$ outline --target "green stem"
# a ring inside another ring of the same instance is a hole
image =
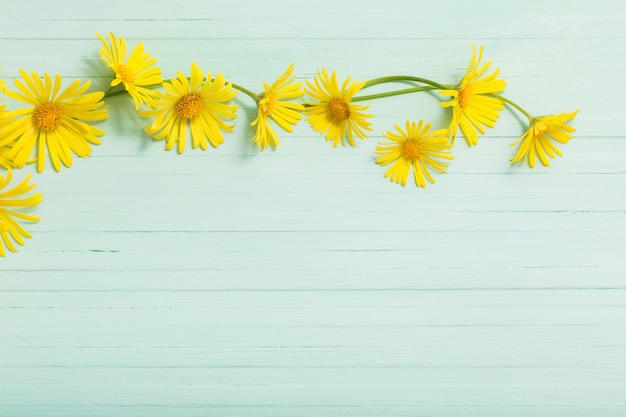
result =
[[[501,100],[513,107],[519,111],[527,117],[530,122],[535,117],[532,115],[524,109],[519,105],[511,100],[503,96],[496,94],[490,94],[489,96],[500,99]]]
[[[381,93],[362,96],[354,97],[350,102],[356,102],[374,99],[393,96],[403,94],[425,91],[429,91],[437,89],[439,87],[429,86],[425,86],[421,87],[417,87],[387,92]]]
[[[111,96],[113,89],[117,86],[110,86],[107,91],[104,92],[104,94],[103,99],[108,97]]]
[[[364,88],[383,83],[391,82],[406,81],[418,82],[432,86],[438,89],[449,89],[450,87],[425,78],[412,76],[387,76],[373,79],[366,82]]]
[[[251,91],[245,88],[234,83],[231,83],[232,87],[242,92],[250,97],[257,103],[259,102],[259,95],[258,95]]]
[[[123,94],[127,91],[125,90],[117,90],[119,91],[109,92],[107,95],[105,92],[105,96],[102,98],[110,97]]]

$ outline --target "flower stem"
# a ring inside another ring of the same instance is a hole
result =
[[[534,117],[528,112],[519,105],[511,100],[503,96],[496,94],[490,94],[489,96],[500,99],[509,105],[513,107],[519,111],[527,117],[530,122]]]
[[[104,98],[110,97],[123,94],[127,91],[123,90],[117,90],[119,91],[110,92],[109,91],[107,95],[106,92]]]
[[[114,89],[123,84],[118,84],[120,85],[112,86],[104,93],[103,99],[114,96],[123,94],[127,91],[124,89],[118,89],[115,91],[113,91]]]
[[[381,93],[362,96],[355,97],[350,101],[356,102],[392,96],[409,93],[425,91],[429,91],[437,89],[437,87],[431,86],[423,86],[421,87],[417,87],[387,92]]]
[[[425,78],[412,76],[388,76],[372,79],[367,81],[363,88],[365,88],[382,83],[404,81],[410,81],[417,82],[429,85],[434,87],[438,89],[448,89],[448,87],[439,83]]]
[[[242,92],[250,97],[257,103],[259,102],[259,95],[245,88],[234,83],[231,83],[232,87]]]
[[[103,99],[108,97],[111,96],[112,92],[116,86],[110,86],[107,91],[104,92]]]

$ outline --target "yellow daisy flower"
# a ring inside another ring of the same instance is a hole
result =
[[[302,117],[301,113],[304,109],[303,105],[286,100],[303,97],[304,93],[301,89],[302,84],[298,82],[294,84],[295,75],[292,75],[294,65],[292,62],[284,74],[280,75],[276,81],[270,86],[264,82],[264,92],[259,95],[258,110],[258,116],[251,124],[251,126],[257,126],[253,141],[261,151],[270,145],[274,150],[279,144],[279,140],[274,130],[269,122],[269,118],[273,119],[278,125],[288,132],[292,132],[292,125],[296,125]]]
[[[91,154],[90,144],[100,144],[99,137],[106,133],[84,122],[103,120],[108,117],[107,109],[102,100],[104,93],[96,92],[84,94],[90,85],[90,80],[81,85],[80,80],[76,80],[68,87],[59,93],[62,83],[61,75],[57,75],[53,81],[49,74],[45,72],[43,81],[35,71],[30,77],[25,70],[20,70],[23,82],[15,78],[14,82],[19,92],[6,89],[5,94],[13,99],[27,103],[29,107],[11,111],[7,115],[11,120],[5,125],[0,147],[13,143],[10,154],[15,168],[20,168],[30,161],[32,153],[36,149],[37,172],[42,172],[45,164],[45,150],[47,146],[54,169],[60,172],[60,163],[69,168],[72,164],[72,153],[80,157],[85,157]]]
[[[428,168],[443,173],[449,164],[440,160],[452,160],[453,156],[449,153],[452,146],[447,137],[446,128],[430,132],[431,124],[423,125],[422,119],[418,123],[406,121],[406,131],[403,131],[399,125],[394,126],[399,133],[389,131],[382,136],[386,138],[391,142],[379,143],[376,149],[376,154],[381,155],[375,162],[383,166],[392,164],[385,174],[385,178],[391,176],[391,181],[405,186],[412,166],[416,186],[426,187],[426,179],[432,183],[436,182],[429,172]]]
[[[100,55],[103,60],[114,72],[115,76],[110,85],[114,87],[121,83],[134,101],[138,111],[140,105],[149,105],[156,97],[154,92],[145,86],[160,85],[162,82],[161,70],[157,67],[152,66],[157,62],[156,58],[150,58],[150,53],[145,53],[143,43],[139,43],[130,55],[126,62],[126,43],[125,38],[116,36],[109,31],[110,43],[100,34],[96,33],[104,45],[100,50]]]
[[[544,166],[550,166],[548,157],[553,158],[557,155],[562,157],[562,153],[551,141],[551,139],[562,144],[567,143],[572,137],[571,133],[576,129],[564,123],[574,119],[579,110],[569,113],[565,113],[558,115],[550,115],[533,118],[528,129],[520,139],[510,146],[513,146],[521,142],[521,144],[516,155],[511,159],[511,163],[518,162],[520,166],[527,160],[530,167],[534,168],[537,157]]]
[[[315,85],[308,81],[306,92],[310,97],[318,101],[304,101],[307,106],[304,112],[308,115],[307,120],[315,131],[325,136],[327,141],[332,141],[335,148],[341,140],[342,145],[346,146],[346,136],[350,145],[354,147],[354,135],[361,139],[367,138],[364,130],[371,130],[371,124],[365,120],[374,116],[362,113],[369,107],[350,103],[354,96],[362,89],[366,82],[354,82],[350,84],[351,77],[346,78],[340,89],[335,71],[329,76],[325,68],[314,78]]]
[[[484,126],[493,128],[500,114],[499,113],[504,107],[503,101],[488,95],[503,91],[507,85],[504,80],[496,79],[499,73],[499,67],[490,75],[482,77],[492,63],[489,61],[481,67],[483,51],[482,45],[477,59],[476,51],[473,46],[473,54],[468,68],[465,75],[455,89],[441,90],[440,94],[451,97],[450,101],[441,103],[441,107],[452,107],[453,113],[450,129],[450,137],[454,143],[459,126],[469,146],[476,145],[478,141],[477,129],[481,134],[485,133]]]
[[[6,144],[1,146],[0,147],[0,167],[7,169],[13,167],[11,154],[11,144]],[[0,108],[0,130],[6,121],[6,116],[8,113],[8,111],[4,111],[5,107],[3,104]]]
[[[11,155],[10,157],[11,149],[9,145],[3,145],[5,146],[0,146],[0,167],[7,169],[13,167],[12,160]]]
[[[146,132],[152,135],[157,140],[166,139],[166,150],[170,150],[178,143],[177,151],[181,155],[185,149],[188,126],[191,132],[192,148],[199,148],[206,150],[209,142],[214,148],[225,141],[221,131],[229,132],[233,130],[233,125],[229,125],[222,119],[227,118],[235,118],[237,106],[224,104],[236,97],[236,91],[232,89],[232,83],[226,83],[224,76],[219,72],[213,80],[210,72],[205,77],[203,71],[194,62],[191,66],[191,74],[189,78],[178,71],[177,78],[173,78],[162,84],[166,91],[156,91],[156,100],[152,104],[153,110],[139,111],[142,116],[157,116],[152,125],[146,128]]]
[[[27,184],[30,178],[30,174],[18,185],[6,191],[3,191],[12,180],[12,171],[10,168],[6,176],[0,176],[0,256],[5,257],[5,247],[10,251],[17,252],[14,242],[20,245],[24,245],[24,237],[29,238],[32,236],[15,220],[18,219],[34,222],[39,221],[39,217],[19,212],[7,207],[33,207],[39,204],[43,199],[40,193],[38,192],[27,197],[23,196],[35,187],[35,184]]]

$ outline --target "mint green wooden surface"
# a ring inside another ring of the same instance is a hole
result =
[[[508,146],[522,133],[519,121],[509,113],[470,150],[459,140],[450,170],[425,190],[391,184],[373,161],[377,139],[397,123],[424,118],[444,127],[449,117],[428,94],[397,97],[371,102],[375,131],[355,148],[334,148],[302,122],[291,135],[280,132],[281,144],[277,151],[256,152],[248,125],[255,117],[250,101],[240,94],[238,126],[219,148],[176,155],[140,132],[144,126],[125,97],[111,99],[104,143],[70,169],[33,175],[46,201],[35,211],[43,220],[29,228],[34,236],[20,252],[0,260],[0,416],[262,416],[273,417],[474,416],[626,416],[626,138],[624,134],[626,9],[621,1],[444,2],[270,1],[111,1],[95,4],[73,1],[1,1],[0,76],[11,85],[20,68],[93,80],[95,88],[104,89],[109,73],[98,57],[99,42],[93,32],[115,31],[132,45],[142,40],[168,78],[196,62],[206,71],[220,71],[235,82],[258,91],[294,62],[299,81],[310,80],[321,66],[361,80],[392,74],[413,74],[453,84],[464,74],[473,44],[482,45],[507,82],[508,95],[539,115],[582,109],[574,123],[577,133],[550,168],[522,168],[508,164],[515,151]]]

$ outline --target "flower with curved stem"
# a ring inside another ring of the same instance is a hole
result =
[[[397,133],[390,131],[382,135],[390,141],[386,143],[379,143],[376,149],[376,154],[381,155],[375,162],[383,166],[392,164],[383,177],[390,177],[391,181],[405,186],[412,166],[416,186],[426,187],[426,180],[432,183],[436,182],[429,172],[429,168],[443,173],[449,164],[440,160],[453,160],[450,150],[452,146],[448,139],[446,128],[429,132],[432,124],[423,125],[422,119],[418,123],[407,121],[405,131],[399,125],[395,126]]]
[[[109,31],[110,42],[96,32],[96,34],[102,42],[104,46],[99,50],[102,60],[114,71],[115,77],[111,82],[109,86],[113,87],[122,84],[133,100],[137,111],[140,105],[150,105],[150,102],[156,98],[155,92],[146,87],[151,86],[162,84],[161,70],[157,67],[152,66],[157,62],[156,58],[151,58],[149,53],[145,53],[143,43],[139,42],[126,61],[126,42],[124,37],[118,37]]]
[[[30,178],[30,174],[19,184],[5,191],[4,190],[10,183],[12,179],[12,171],[10,168],[5,176],[0,176],[0,256],[5,257],[5,246],[9,251],[16,252],[17,250],[14,243],[24,246],[24,238],[29,238],[32,236],[18,222],[16,219],[32,222],[39,222],[39,217],[17,211],[12,208],[26,208],[33,207],[39,204],[43,199],[39,192],[26,196],[35,186],[35,184],[28,184]]]
[[[478,143],[478,130],[481,134],[485,134],[485,127],[493,128],[500,115],[499,113],[504,107],[504,102],[499,98],[488,95],[503,91],[507,83],[501,79],[496,79],[499,73],[499,68],[487,76],[483,76],[492,64],[490,60],[481,67],[481,62],[483,54],[483,49],[481,45],[478,57],[474,46],[472,46],[473,54],[466,73],[458,85],[454,89],[441,90],[440,94],[451,97],[450,101],[440,103],[442,107],[452,107],[453,111],[452,119],[449,130],[450,138],[454,143],[459,127],[462,132],[468,145],[472,146]]]
[[[354,136],[364,140],[367,136],[365,130],[371,130],[371,125],[366,119],[374,116],[363,113],[369,106],[358,105],[351,102],[354,96],[365,86],[366,82],[350,82],[351,78],[347,78],[339,88],[335,70],[330,77],[326,69],[322,69],[314,79],[314,84],[307,81],[308,89],[304,89],[308,95],[316,101],[305,101],[306,107],[304,113],[308,115],[307,120],[315,131],[325,136],[327,141],[332,141],[335,148],[340,141],[344,147],[346,143],[346,137],[350,146],[354,146]]]
[[[60,163],[69,168],[72,164],[72,153],[80,157],[85,157],[91,154],[91,144],[100,144],[99,136],[103,136],[105,132],[85,122],[104,120],[108,117],[106,106],[102,100],[104,92],[85,93],[91,84],[89,80],[81,85],[81,80],[76,80],[61,92],[62,80],[58,73],[53,80],[49,74],[44,72],[43,81],[36,72],[32,72],[32,78],[25,70],[20,70],[23,82],[15,78],[14,83],[19,91],[5,90],[6,95],[16,100],[26,103],[28,107],[8,112],[7,116],[10,120],[6,122],[0,143],[0,147],[13,143],[9,156],[13,159],[13,167],[20,168],[30,161],[34,150],[36,154],[32,160],[37,162],[37,171],[42,173],[45,163],[46,146],[54,169],[60,172]]]
[[[519,162],[520,166],[527,160],[530,167],[534,168],[537,158],[545,167],[550,165],[548,157],[553,159],[557,155],[562,157],[562,152],[557,148],[551,140],[564,144],[568,142],[572,137],[571,133],[576,129],[564,123],[574,119],[579,110],[573,112],[556,115],[550,115],[531,118],[529,128],[519,140],[510,145],[513,146],[521,142],[521,144],[515,156],[511,159],[511,163]]]
[[[166,138],[166,150],[170,150],[178,143],[177,150],[179,154],[183,154],[186,144],[188,127],[190,131],[192,148],[200,148],[205,151],[210,143],[213,148],[224,142],[222,131],[231,132],[234,126],[226,123],[223,118],[235,118],[237,106],[225,104],[235,97],[237,93],[232,87],[232,83],[226,83],[224,76],[219,72],[214,80],[210,72],[206,76],[194,61],[191,66],[190,78],[186,77],[183,73],[177,71],[177,77],[163,83],[164,91],[156,91],[156,100],[152,102],[152,109],[139,112],[143,116],[157,116],[151,126],[146,127],[146,132],[158,140]]]
[[[279,138],[269,122],[270,118],[274,120],[279,126],[288,132],[292,132],[293,128],[292,125],[296,125],[302,117],[301,113],[304,109],[303,105],[288,100],[302,97],[305,93],[301,89],[302,84],[299,82],[294,83],[295,75],[292,75],[294,65],[292,62],[287,70],[281,75],[277,79],[271,86],[264,82],[264,92],[259,94],[257,119],[252,122],[250,126],[257,126],[253,141],[261,151],[269,146],[275,149],[279,144]]]

